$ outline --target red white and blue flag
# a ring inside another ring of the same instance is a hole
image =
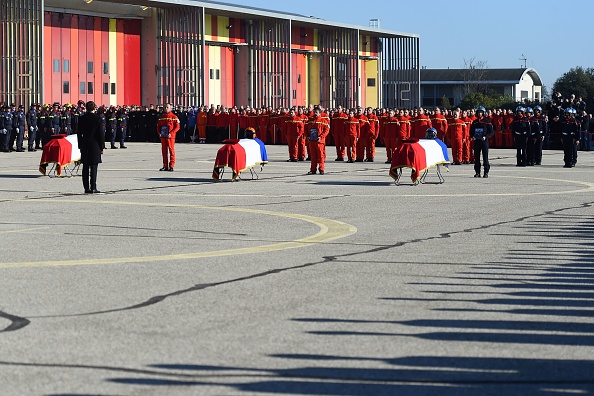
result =
[[[411,180],[415,182],[420,179],[422,173],[426,170],[439,165],[446,165],[450,164],[447,146],[439,139],[422,139],[418,140],[404,140],[401,145],[394,150],[390,171],[390,176],[398,181],[398,169],[406,167],[412,169]]]
[[[224,140],[225,145],[218,150],[213,172],[212,176],[214,180],[219,180],[225,167],[230,167],[233,172],[232,180],[235,180],[244,170],[252,168],[258,165],[262,166],[268,162],[266,148],[263,142],[257,138],[252,139],[230,140]]]

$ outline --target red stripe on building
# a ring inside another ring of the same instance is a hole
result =
[[[128,105],[135,104],[140,104],[141,100],[141,82],[140,77],[141,73],[140,56],[140,48],[141,20],[131,20],[126,22],[124,26],[125,36],[124,48],[125,68],[125,80],[124,103]]]

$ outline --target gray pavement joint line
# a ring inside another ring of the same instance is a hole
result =
[[[572,209],[592,207],[594,202],[589,202],[573,207],[560,208],[533,215],[521,217],[513,220],[499,222],[472,228],[442,234],[426,238],[421,238],[378,247],[372,249],[335,256],[324,256],[323,260],[299,265],[291,267],[275,269],[247,276],[224,281],[204,284],[198,284],[189,288],[176,291],[166,294],[152,297],[141,303],[126,307],[112,309],[92,312],[66,315],[42,316],[35,316],[29,318],[31,319],[75,317],[90,316],[94,315],[118,312],[142,308],[162,302],[169,297],[173,297],[192,292],[222,285],[251,280],[267,276],[297,269],[301,269],[336,261],[340,258],[353,256],[386,250],[414,243],[427,241],[435,239],[447,238],[459,233],[470,233],[474,231],[487,229],[501,225],[514,223],[553,214]]]

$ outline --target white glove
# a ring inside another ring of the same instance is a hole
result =
[[[0,134],[4,134],[3,135],[7,134],[7,130],[6,129],[2,129],[1,131],[0,129]]]

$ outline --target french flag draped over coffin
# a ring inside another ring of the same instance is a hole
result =
[[[213,172],[212,176],[214,180],[219,180],[224,167],[230,167],[233,172],[232,180],[236,179],[242,171],[249,169],[257,165],[262,166],[268,162],[266,149],[264,143],[258,138],[248,139],[234,140],[230,139],[224,141],[225,145],[218,150]]]
[[[398,177],[397,170],[404,167],[412,168],[411,178],[414,183],[420,178],[422,173],[429,168],[444,164],[445,165],[449,164],[449,157],[447,147],[440,139],[422,139],[418,140],[403,140],[401,145],[396,148],[393,154],[390,170],[390,176],[397,181]]]
[[[39,169],[40,172],[45,175],[47,166],[50,163],[56,163],[56,171],[57,175],[61,175],[62,171],[62,167],[66,166],[81,159],[81,153],[78,147],[78,142],[77,135],[56,134],[51,136],[51,140],[44,145],[41,159]]]

